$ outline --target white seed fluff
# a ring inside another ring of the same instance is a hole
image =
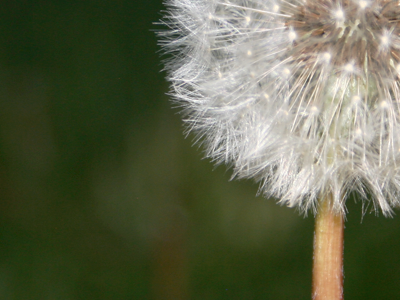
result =
[[[392,208],[400,205],[400,5],[398,1],[314,0],[165,0],[168,9],[163,22],[169,29],[159,33],[164,50],[174,57],[166,62],[174,100],[183,110],[188,130],[195,133],[206,149],[206,155],[218,163],[225,163],[233,167],[235,178],[254,178],[261,183],[260,190],[265,196],[278,198],[280,203],[299,208],[303,212],[316,209],[319,199],[332,193],[336,212],[346,212],[345,201],[350,193],[357,192],[367,203],[370,198],[376,210],[380,209],[385,215],[391,215]]]

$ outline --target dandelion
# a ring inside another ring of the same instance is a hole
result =
[[[234,178],[253,178],[261,183],[260,190],[265,196],[279,199],[279,203],[296,208],[305,213],[310,210],[318,214],[322,225],[330,215],[334,230],[333,236],[340,236],[346,209],[345,202],[351,192],[358,193],[366,207],[371,202],[374,209],[389,217],[393,208],[399,206],[400,173],[400,5],[398,1],[378,0],[168,0],[166,4],[169,8],[164,22],[170,29],[161,33],[163,48],[174,57],[167,62],[174,100],[183,110],[188,130],[196,133],[198,142],[204,145],[207,156],[218,164],[225,163],[232,167]],[[318,249],[318,233],[320,228],[317,220],[316,237],[316,254]],[[318,286],[314,288],[314,296],[320,292]]]

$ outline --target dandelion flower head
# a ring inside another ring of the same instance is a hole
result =
[[[319,199],[329,194],[333,197],[333,209],[345,213],[345,200],[350,193],[356,192],[376,209],[388,215],[399,205],[400,178],[400,5],[398,1],[378,0],[167,0],[168,10],[163,21],[169,29],[160,33],[163,47],[172,57],[166,64],[172,86],[173,99],[183,110],[188,130],[196,133],[197,139],[206,148],[206,155],[218,163],[225,163],[232,167],[235,178],[254,178],[261,183],[260,190],[265,196],[278,198],[280,203],[299,208],[303,212],[316,209]]]

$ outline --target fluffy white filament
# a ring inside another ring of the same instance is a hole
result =
[[[388,216],[394,207],[400,205],[400,80],[400,7],[398,1],[333,0],[167,0],[168,11],[163,21],[169,29],[160,33],[164,49],[174,57],[167,62],[174,100],[183,108],[188,129],[196,133],[199,141],[206,147],[206,155],[218,163],[225,163],[233,167],[235,178],[254,178],[261,182],[261,191],[265,196],[278,198],[279,202],[304,211],[315,209],[320,198],[332,193],[336,212],[345,212],[345,200],[350,192],[358,192],[364,200],[371,199],[375,209],[379,209]]]

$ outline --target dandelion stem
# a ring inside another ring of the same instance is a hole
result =
[[[343,300],[343,232],[344,226],[343,215],[335,213],[332,209],[333,200],[330,194],[326,199],[322,199],[316,219],[314,238],[313,274],[312,300]]]

